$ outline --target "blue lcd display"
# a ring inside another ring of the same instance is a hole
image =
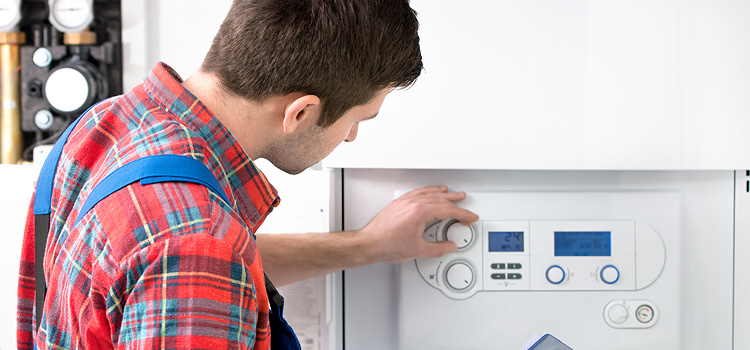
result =
[[[504,231],[488,231],[488,248],[489,252],[524,252],[524,231],[518,231],[510,232]]]
[[[611,256],[611,231],[555,231],[555,256]]]

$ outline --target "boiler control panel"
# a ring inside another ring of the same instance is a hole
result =
[[[453,299],[466,299],[479,292],[518,291],[631,291],[641,289],[653,283],[663,269],[665,250],[663,243],[657,232],[646,225],[627,220],[617,221],[517,221],[491,220],[479,221],[469,226],[463,225],[455,219],[432,222],[423,233],[426,241],[454,241],[458,247],[457,252],[436,258],[416,259],[417,270],[426,283]],[[645,266],[638,267],[639,259]]]

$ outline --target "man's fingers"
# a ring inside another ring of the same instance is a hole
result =
[[[447,192],[449,193],[445,193],[445,198],[452,202],[455,202],[460,201],[466,198],[466,196],[465,192]]]
[[[456,219],[465,225],[469,225],[480,219],[478,215],[468,210],[459,207],[452,203],[445,203],[447,204],[435,205],[430,207],[427,212],[428,216],[427,221],[435,220]]]
[[[440,242],[434,242],[428,243],[429,247],[428,257],[439,257],[449,253],[455,252],[457,250],[457,246],[454,242],[450,241],[444,241]]]
[[[452,202],[457,202],[462,200],[466,198],[466,194],[463,192],[431,192],[427,193],[422,193],[421,195],[413,197],[408,199],[409,200],[424,204],[436,204]]]
[[[408,198],[431,193],[435,193],[446,192],[447,190],[447,186],[441,185],[443,186],[431,186],[415,189],[403,195],[402,198]]]

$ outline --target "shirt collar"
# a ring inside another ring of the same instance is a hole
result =
[[[159,62],[144,80],[144,87],[155,100],[167,108],[167,112],[172,114],[184,121],[187,126],[206,142],[210,149],[204,160],[222,185],[229,188],[228,195],[233,203],[229,203],[240,215],[254,233],[273,208],[279,204],[280,199],[276,190],[270,183],[262,172],[258,169],[226,127],[218,120],[208,108],[191,93],[182,86],[182,79],[169,65]]]

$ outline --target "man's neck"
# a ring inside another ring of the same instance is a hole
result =
[[[252,160],[262,158],[263,151],[266,147],[272,127],[268,114],[274,112],[264,104],[255,103],[224,92],[215,76],[209,73],[198,71],[185,80],[182,84],[186,89],[196,96],[229,131],[237,140],[243,149]]]

